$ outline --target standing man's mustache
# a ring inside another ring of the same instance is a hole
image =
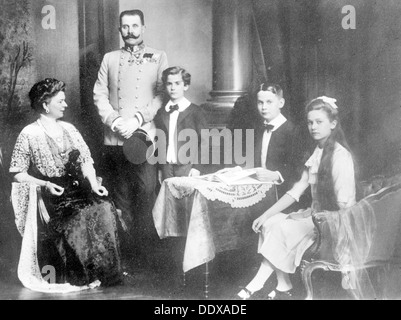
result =
[[[138,39],[139,38],[139,34],[138,36],[132,35],[134,34],[130,34],[122,38],[125,39],[130,39],[130,38],[134,39]]]

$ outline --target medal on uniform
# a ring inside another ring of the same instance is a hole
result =
[[[136,53],[132,53],[131,51],[130,57],[128,61],[128,62],[131,67],[134,63],[138,64],[138,65],[142,63],[142,59],[139,59],[141,55],[141,52]]]

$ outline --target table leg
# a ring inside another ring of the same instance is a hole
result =
[[[209,298],[209,266],[207,261],[205,264],[205,275],[204,292],[204,298],[207,299]]]

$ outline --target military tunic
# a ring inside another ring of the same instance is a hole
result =
[[[162,106],[162,73],[168,66],[167,57],[165,52],[142,45],[133,51],[123,48],[106,54],[103,59],[94,88],[94,102],[97,107],[102,121],[105,125],[104,140],[104,145],[123,145],[123,139],[116,133],[111,130],[112,123],[119,117],[126,118],[132,118],[139,112],[144,122],[145,129],[153,119],[157,111]]]
[[[117,208],[121,210],[123,218],[127,227],[127,231],[121,239],[121,248],[122,256],[127,259],[137,251],[133,247],[140,247],[142,252],[158,237],[154,227],[151,212],[156,196],[157,172],[156,167],[146,161],[140,165],[131,163],[124,155],[123,150],[124,138],[112,130],[113,122],[120,117],[124,119],[131,119],[136,116],[143,120],[142,129],[153,125],[153,118],[162,104],[163,97],[162,90],[162,72],[168,67],[166,53],[141,44],[132,49],[124,48],[108,53],[104,57],[98,73],[98,78],[94,87],[94,101],[101,119],[104,124],[104,147],[102,152],[101,169],[104,179],[104,183],[115,203]]]

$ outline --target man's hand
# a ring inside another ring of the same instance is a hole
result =
[[[138,120],[135,116],[134,118],[126,119],[122,119],[116,126],[116,130],[123,138],[128,139],[132,136],[132,135],[139,127],[139,122]]]
[[[256,176],[259,181],[268,182],[272,182],[276,181],[280,179],[280,177],[277,172],[268,170],[263,168],[256,168]]]

